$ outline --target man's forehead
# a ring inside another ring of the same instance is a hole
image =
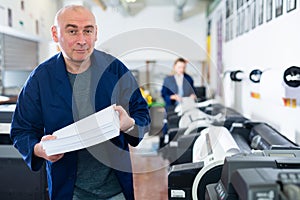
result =
[[[59,22],[61,27],[73,27],[71,26],[76,27],[95,27],[95,21],[90,18],[85,18],[87,17],[81,18],[72,17],[70,18],[65,18]]]
[[[89,28],[89,29],[93,28],[92,29],[96,27],[92,24],[80,25],[75,23],[71,24],[73,23],[68,23],[64,25],[64,28],[68,29],[66,28],[72,28],[85,29]]]
[[[68,9],[63,12],[60,15],[58,20],[63,24],[69,24],[80,25],[84,24],[89,25],[95,25],[95,19],[92,13],[87,10],[83,9]]]

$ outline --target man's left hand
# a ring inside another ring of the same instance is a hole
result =
[[[115,106],[114,109],[119,113],[120,125],[120,130],[124,132],[126,131],[133,126],[134,126],[135,122],[135,120],[129,116],[125,109],[121,106]]]

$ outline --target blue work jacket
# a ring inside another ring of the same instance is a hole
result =
[[[32,171],[40,170],[45,160],[41,158],[34,156],[33,152],[35,144],[39,142],[44,135],[51,134],[55,131],[73,123],[72,89],[67,73],[65,62],[62,54],[59,53],[43,63],[36,68],[32,72],[21,91],[17,103],[16,109],[13,116],[11,131],[11,138],[15,147],[19,150],[25,161]],[[110,141],[119,148],[115,148],[114,152],[110,152],[108,156],[113,166],[126,199],[134,199],[133,186],[130,157],[128,151],[128,144],[135,146],[139,144],[144,134],[148,129],[150,122],[149,110],[147,104],[141,94],[135,79],[122,62],[112,56],[95,49],[91,57],[93,67],[96,66],[92,74],[92,85],[91,89],[94,101],[95,111],[101,110],[113,104],[122,105],[135,120],[138,131],[133,132],[136,135],[131,135],[121,132],[119,136]],[[66,153],[63,158],[56,162],[46,162],[47,177],[50,199],[72,199],[77,167],[77,151]]]
[[[161,91],[161,95],[165,101],[166,107],[170,106],[175,105],[176,101],[170,99],[170,96],[174,94],[178,94],[178,87],[174,76],[168,76],[164,79],[163,84]],[[194,82],[192,78],[192,77],[185,73],[184,75],[183,82],[183,97],[185,97],[190,96],[190,95],[195,93],[194,86]]]

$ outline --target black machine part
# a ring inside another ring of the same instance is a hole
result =
[[[230,77],[232,81],[241,82],[242,81],[241,74],[245,73],[244,72],[240,70],[235,70],[237,71],[231,71],[230,73]]]
[[[283,79],[286,84],[291,87],[299,87],[300,85],[300,67],[294,66],[292,66],[290,67],[284,71]]]
[[[269,125],[265,123],[257,123],[259,124],[254,124],[251,131],[249,135],[249,139],[251,142],[251,147],[254,149],[259,150],[263,150],[272,149],[273,147],[278,149],[278,148],[282,147],[283,148],[298,148],[298,145],[294,143],[284,136],[279,132]]]
[[[272,168],[291,169],[295,169],[300,168],[300,150],[264,150],[262,151],[258,151],[251,154],[238,154],[230,157],[226,157],[224,163],[222,171],[221,178],[218,183],[219,187],[223,188],[225,190],[219,192],[220,194],[225,192],[227,196],[234,194],[234,190],[231,183],[231,177],[232,173],[238,169],[251,168],[260,168],[267,167]]]
[[[244,169],[239,169],[234,172],[233,173],[231,178],[233,187],[237,195],[238,199],[243,200],[257,199],[261,198],[270,199],[278,199],[295,200],[300,199],[300,169],[285,169],[263,168],[248,168]]]
[[[263,72],[262,71],[258,69],[255,69],[251,71],[249,75],[249,79],[253,82],[255,83],[259,83],[260,81],[261,76]]]
[[[177,199],[192,199],[192,186],[195,178],[198,173],[204,166],[204,162],[198,162],[194,163],[188,163],[176,165],[171,166],[168,176],[168,194],[169,198],[168,199],[176,200]],[[178,193],[177,195],[177,191],[179,191]]]
[[[41,170],[37,172],[32,172],[29,168],[25,163],[18,151],[11,145],[0,145],[0,175],[1,179],[0,184],[0,200],[20,200],[18,199],[26,200],[45,200],[49,199],[47,189],[46,172],[44,165]]]
[[[0,114],[0,123],[11,123],[13,112],[11,112],[1,111]]]
[[[199,162],[195,163],[188,163],[176,165],[173,165],[170,170],[168,176],[168,192],[169,200],[180,200],[178,199],[192,200],[192,188],[196,177],[199,172],[204,166],[204,162]],[[200,200],[204,199],[205,195],[205,191],[206,185],[217,182],[221,176],[222,166],[219,165],[212,168],[204,174],[199,183],[197,190],[197,198]],[[181,191],[177,193],[176,191]]]
[[[191,155],[190,155],[192,151],[193,145],[195,141],[205,127],[198,127],[190,131],[188,135],[184,135],[187,128],[174,128],[169,130],[167,135],[164,136],[164,138],[168,137],[168,139],[164,141],[168,143],[163,144],[159,147],[164,147],[159,150],[162,155],[164,158],[169,160],[171,164],[178,164],[188,162],[192,162]]]
[[[217,182],[220,179],[223,165],[218,165],[212,168],[203,175],[201,179],[197,188],[197,199],[200,200],[205,199],[206,186]]]
[[[175,149],[176,152],[173,153],[176,155],[176,160],[171,164],[177,164],[190,163],[192,162],[193,154],[193,146],[196,140],[200,135],[200,133],[193,133],[186,135],[182,135],[182,136],[178,138],[178,145]]]

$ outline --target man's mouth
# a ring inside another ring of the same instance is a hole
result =
[[[80,53],[85,53],[86,51],[86,49],[75,49],[75,52]]]

